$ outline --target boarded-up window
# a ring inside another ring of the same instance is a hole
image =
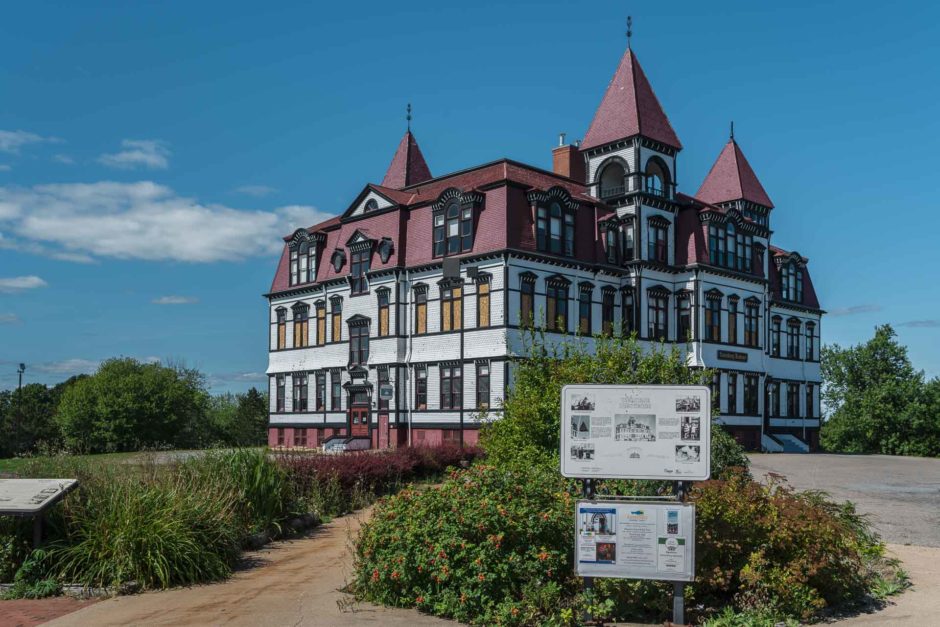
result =
[[[423,334],[427,332],[427,295],[426,291],[421,291],[415,293],[415,334]]]
[[[378,333],[381,338],[389,335],[389,291],[384,289],[378,292],[379,322],[379,326]]]
[[[445,332],[454,330],[458,330],[462,328],[462,288],[458,287],[447,287],[441,289],[441,331]]]
[[[309,336],[308,331],[309,327],[308,320],[308,307],[296,307],[293,311],[294,328],[293,345],[294,348],[305,347],[309,345]]]
[[[486,327],[490,326],[490,287],[489,283],[481,283],[477,285],[477,303],[478,319],[477,323],[478,327]]]
[[[317,345],[323,345],[326,343],[326,334],[325,327],[326,323],[325,314],[325,308],[321,306],[318,306],[316,311],[317,323],[317,327],[316,331],[317,335]]]
[[[336,342],[341,341],[342,337],[341,330],[342,326],[341,322],[342,314],[342,299],[336,298],[331,301],[332,330],[331,341]]]
[[[282,349],[286,348],[286,311],[280,308],[277,312],[277,349]]]

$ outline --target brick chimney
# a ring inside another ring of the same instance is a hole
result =
[[[584,159],[576,145],[565,144],[565,133],[559,134],[559,145],[553,149],[553,171],[557,174],[573,179],[583,184],[585,181],[585,166]]]

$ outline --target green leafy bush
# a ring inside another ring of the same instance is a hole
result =
[[[356,550],[355,591],[362,598],[387,605],[411,607],[474,624],[524,624],[556,611],[565,598],[570,598],[574,581],[571,576],[572,502],[564,481],[558,476],[542,471],[504,470],[478,464],[467,471],[454,471],[441,488],[422,491],[405,490],[379,503],[370,522],[363,526]]]
[[[690,368],[683,353],[675,346],[658,345],[646,350],[633,337],[605,336],[590,338],[572,337],[552,344],[541,333],[529,332],[524,335],[524,356],[513,363],[513,384],[504,403],[502,418],[485,424],[481,432],[481,445],[487,455],[488,462],[503,467],[529,467],[535,465],[548,469],[557,469],[559,465],[561,398],[561,388],[568,384],[643,384],[706,385],[711,381],[712,371]],[[712,476],[717,477],[729,467],[747,467],[748,461],[743,449],[719,424],[713,424],[711,454]]]
[[[476,465],[467,471],[454,471],[439,489],[408,491],[380,502],[371,521],[364,526],[356,548],[355,591],[360,598],[388,605],[410,607],[475,624],[574,624],[588,605],[597,617],[610,620],[663,619],[669,615],[671,585],[663,582],[596,579],[594,594],[584,597],[572,569],[575,486],[553,471]],[[696,579],[685,591],[694,618],[705,619],[728,607],[740,614],[737,624],[726,615],[719,624],[761,625],[771,618],[812,619],[826,609],[857,600],[887,585],[881,572],[884,567],[883,547],[866,522],[851,506],[830,504],[820,493],[796,493],[780,483],[759,484],[741,469],[727,472],[724,479],[698,484],[689,496],[697,504]],[[617,482],[621,490],[631,488],[627,482]]]

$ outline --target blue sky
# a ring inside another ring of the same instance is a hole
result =
[[[938,230],[940,7],[934,3],[905,3],[903,12],[875,2],[811,3],[414,2],[304,3],[36,3],[6,7],[0,29],[0,282],[0,389],[16,385],[15,363],[28,363],[27,381],[55,382],[115,355],[183,362],[206,371],[215,390],[240,390],[262,382],[266,361],[265,292],[270,285],[281,234],[344,210],[365,183],[379,181],[404,130],[404,104],[415,104],[414,130],[434,175],[505,157],[548,168],[558,131],[582,137],[625,46],[624,16],[634,14],[634,49],[685,147],[679,158],[679,190],[694,193],[727,138],[729,120],[735,120],[736,137],[777,207],[772,216],[775,243],[807,255],[824,309],[823,341],[847,344],[864,340],[878,322],[894,323],[918,367],[940,375],[940,293],[931,282]]]

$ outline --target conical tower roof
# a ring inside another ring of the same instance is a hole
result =
[[[423,182],[432,178],[430,171],[416,140],[413,134],[408,129],[400,142],[382,182],[382,186],[396,189],[400,189]]]
[[[681,150],[682,145],[670,123],[635,55],[629,47],[623,56],[592,121],[582,144],[582,149],[588,149],[636,135],[640,135]]]
[[[768,208],[774,208],[773,204],[733,136],[722,150],[696,195],[697,198],[710,204],[715,204],[743,199]]]

